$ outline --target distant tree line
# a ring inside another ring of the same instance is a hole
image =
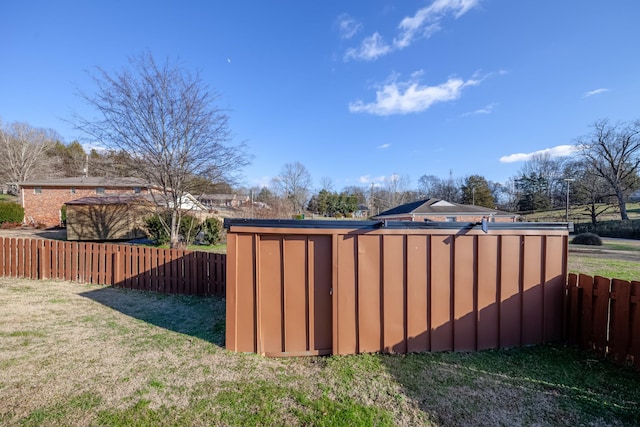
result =
[[[586,214],[594,225],[602,213],[616,209],[623,220],[628,219],[626,204],[630,197],[640,190],[640,120],[614,123],[604,119],[592,123],[589,133],[576,139],[576,151],[572,156],[554,157],[547,154],[536,155],[524,163],[517,174],[504,183],[493,182],[480,175],[470,175],[460,178],[454,177],[452,171],[446,179],[425,173],[417,179],[417,188],[410,188],[408,177],[394,174],[377,184],[362,186],[348,186],[336,192],[331,178],[321,178],[321,188],[313,189],[311,173],[299,162],[284,164],[268,186],[240,188],[225,180],[212,181],[201,175],[187,176],[193,194],[238,192],[252,195],[252,210],[245,214],[257,217],[286,218],[306,212],[321,216],[340,217],[352,217],[356,212],[365,211],[371,216],[401,204],[423,199],[436,198],[456,203],[480,206],[524,214],[566,207],[567,190],[570,194],[570,204],[583,206]],[[63,143],[54,131],[33,128],[22,122],[0,127],[0,178],[5,182],[51,177],[76,176],[140,176],[140,171],[125,150],[85,150],[79,142]]]

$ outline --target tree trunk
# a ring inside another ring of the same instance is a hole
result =
[[[626,202],[625,197],[622,191],[621,190],[616,188],[616,198],[617,196],[620,211],[621,219],[624,220],[629,220],[628,214],[626,208]]]
[[[591,221],[594,228],[594,230],[597,225],[597,207],[595,206],[595,202],[592,202],[591,204],[590,211],[591,209],[590,215],[591,213]]]
[[[176,213],[175,211],[171,213],[170,239],[169,245],[171,249],[179,248],[180,243],[179,238],[179,224]]]

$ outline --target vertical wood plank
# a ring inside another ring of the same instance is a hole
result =
[[[234,233],[227,233],[227,255],[230,265],[227,276],[227,289],[225,300],[225,321],[226,325],[225,332],[225,344],[226,348],[232,351],[238,351],[237,338],[238,334],[249,335],[250,339],[254,339],[254,333],[255,327],[253,324],[254,320],[251,318],[252,325],[251,330],[239,330],[239,326],[237,321],[238,315],[237,293],[238,289],[237,282],[238,282],[237,271],[240,261],[237,257],[237,244],[238,234]],[[253,254],[248,251],[243,255],[245,259],[250,257],[253,264]],[[244,303],[253,306],[253,297],[251,296],[249,300]],[[250,349],[244,351],[256,351],[251,344]],[[249,287],[245,283],[244,287]]]
[[[336,284],[333,289],[334,295],[334,308],[335,312],[334,321],[334,354],[355,354],[358,350],[358,322],[357,285],[358,279],[357,256],[357,238],[353,235],[337,235],[336,245],[337,249],[334,253],[334,262],[333,269],[337,273]]]
[[[383,304],[383,341],[384,351],[396,353],[407,353],[406,339],[406,258],[405,235],[385,235],[382,240],[383,246],[382,266],[383,272]]]
[[[259,296],[258,300],[260,317],[259,318],[260,331],[259,335],[260,353],[265,355],[278,354],[284,351],[284,325],[283,264],[283,237],[279,235],[265,235],[259,237],[259,265],[257,270],[259,287]]]
[[[358,352],[374,352],[383,351],[384,347],[383,340],[383,328],[384,316],[383,311],[382,266],[382,247],[381,236],[375,235],[358,235],[357,240],[357,285],[357,330]]]
[[[500,321],[499,304],[498,304],[500,292],[500,266],[499,257],[500,253],[499,240],[499,236],[489,235],[478,236],[477,261],[477,268],[478,272],[477,283],[477,335],[478,349],[494,349],[500,347]]]
[[[640,281],[631,281],[630,298],[630,316],[629,320],[630,330],[629,334],[630,336],[630,342],[628,348],[629,355],[633,358],[633,366],[638,369],[640,369]]]
[[[25,261],[24,256],[24,239],[20,238],[16,240],[16,277],[23,278],[24,276],[24,265]]]
[[[609,349],[611,355],[615,361],[621,364],[626,362],[629,343],[630,321],[630,301],[631,283],[623,280],[613,279],[611,285],[612,301],[611,301]]]
[[[453,262],[453,268],[454,332],[454,351],[473,351],[477,349],[476,338],[477,300],[476,280],[477,264],[477,254],[475,244],[476,236],[458,235],[455,239]]]
[[[431,351],[449,351],[453,350],[453,324],[452,320],[453,314],[452,310],[453,290],[452,264],[454,240],[453,236],[445,235],[432,235],[431,240],[430,262],[431,268],[431,281],[430,285],[431,291],[430,300],[432,301],[431,306],[431,317],[430,321],[431,327],[430,333]]]
[[[593,277],[580,274],[578,277],[578,285],[582,290],[581,309],[580,314],[581,318],[580,323],[581,327],[580,342],[580,346],[586,349],[593,349],[595,346],[595,340],[593,335],[594,327],[594,279]]]
[[[580,325],[580,319],[578,291],[578,276],[574,273],[568,274],[567,289],[567,324],[566,328],[567,332],[567,341],[572,344],[579,344],[581,332]]]
[[[521,314],[522,296],[520,291],[521,257],[522,246],[523,242],[521,236],[502,236],[500,268],[501,272],[500,283],[501,283],[500,292],[500,347],[513,347],[521,345]]]
[[[566,276],[566,236],[546,236],[545,241],[546,247],[545,251],[544,268],[545,275],[543,285],[543,342],[560,342],[563,338],[563,332],[565,288],[567,283]]]
[[[290,353],[309,351],[309,339],[308,332],[309,328],[308,307],[309,296],[308,291],[308,269],[307,240],[305,236],[284,236],[282,241],[283,247],[283,305],[284,340],[283,347],[285,352]]]
[[[427,285],[428,281],[428,236],[410,235],[407,238],[407,352],[419,352],[429,350],[428,297],[428,289]]]
[[[608,339],[609,307],[610,305],[610,287],[611,283],[610,279],[598,276],[594,277],[594,309],[593,330],[595,350],[602,355],[606,354]]]
[[[256,286],[257,274],[256,270],[257,264],[257,248],[255,242],[254,236],[249,234],[236,235],[235,241],[237,245],[235,249],[228,247],[228,251],[233,249],[235,260],[235,270],[233,274],[236,279],[231,281],[236,289],[229,294],[229,298],[235,302],[232,308],[232,313],[236,313],[235,319],[236,325],[236,335],[235,339],[237,351],[242,352],[256,352],[257,337],[256,332],[258,327],[256,315],[257,305],[256,295],[257,291]]]
[[[525,345],[533,345],[543,342],[543,312],[544,300],[543,291],[544,261],[543,242],[544,236],[524,236],[524,260],[522,282],[522,323],[522,343]]]

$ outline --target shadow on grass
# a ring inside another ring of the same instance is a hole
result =
[[[80,295],[129,316],[145,322],[168,330],[202,339],[223,348],[225,335],[225,300],[218,297],[210,297],[175,295],[171,295],[109,287],[102,288],[82,293]]]
[[[544,425],[586,425],[592,423],[606,425],[635,425],[640,418],[640,403],[637,398],[640,387],[640,373],[625,367],[619,367],[588,352],[558,344],[520,348],[482,351],[474,353],[462,353],[448,352],[404,355],[383,358],[386,367],[402,386],[404,393],[416,401],[422,410],[444,425],[499,425],[540,423]]]

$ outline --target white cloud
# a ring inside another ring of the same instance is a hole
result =
[[[462,116],[464,117],[472,115],[476,115],[491,114],[491,111],[492,113],[494,107],[498,105],[497,103],[491,103],[482,108],[475,110],[471,112],[464,113]]]
[[[371,36],[364,39],[358,49],[351,48],[347,50],[344,57],[345,61],[351,59],[356,59],[369,61],[374,60],[381,56],[385,55],[391,51],[391,47],[385,42],[380,34],[376,32]]]
[[[263,177],[256,178],[252,180],[252,184],[261,188],[265,188],[269,186],[273,180],[273,177],[265,176],[261,176]]]
[[[378,146],[377,145],[377,149],[385,149],[390,147],[392,145],[388,143],[386,143]]]
[[[558,146],[544,149],[529,153],[516,153],[501,157],[499,160],[502,163],[510,163],[528,161],[537,156],[544,155],[548,155],[553,158],[554,157],[559,157],[568,156],[574,153],[579,150],[579,147],[575,145],[560,145]]]
[[[358,100],[349,104],[349,111],[358,113],[362,112],[382,116],[397,114],[405,114],[424,111],[435,103],[455,100],[460,97],[465,87],[479,84],[480,80],[464,80],[452,77],[445,82],[436,86],[427,86],[421,85],[414,79],[404,82],[398,82],[394,80],[385,84],[376,91],[376,102],[368,103]]]
[[[375,186],[379,185],[384,182],[386,177],[384,176],[372,177],[369,175],[366,175],[359,177],[358,181],[362,184],[374,184]]]
[[[338,27],[341,39],[350,39],[357,33],[358,33],[362,26],[362,24],[347,14],[343,14],[338,17],[337,22]]]
[[[441,21],[450,15],[457,19],[479,4],[481,0],[434,0],[430,5],[419,10],[412,16],[403,18],[398,27],[398,34],[393,40],[393,44],[389,45],[383,41],[382,36],[377,32],[363,40],[359,48],[352,48],[347,51],[344,57],[345,61],[352,59],[369,61],[374,60],[395,50],[403,49],[409,46],[417,39],[428,38],[442,28]]]
[[[599,94],[604,93],[609,91],[609,89],[605,88],[597,88],[599,89],[592,90],[587,92],[583,94],[583,98],[585,98],[593,96]]]

